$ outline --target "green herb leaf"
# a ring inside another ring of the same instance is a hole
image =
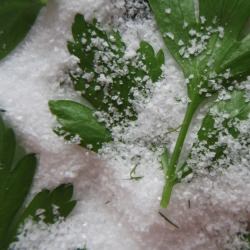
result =
[[[48,224],[52,224],[59,220],[67,217],[76,205],[76,201],[72,200],[73,190],[73,186],[70,184],[63,184],[52,190],[45,189],[38,193],[29,204],[26,208],[23,209],[12,225],[9,231],[8,236],[9,241],[12,242],[17,239],[18,231],[27,219],[31,219],[37,222],[42,221]]]
[[[198,133],[198,139],[201,144],[206,148],[206,152],[214,152],[214,157],[213,161],[217,160],[223,155],[227,145],[217,145],[218,139],[219,134],[225,135],[230,134],[233,138],[237,138],[240,134],[237,128],[237,124],[241,121],[249,119],[250,111],[250,102],[246,99],[244,91],[234,91],[231,95],[231,99],[223,101],[219,101],[213,105],[210,111],[205,117],[203,121],[200,129]],[[215,120],[221,120],[221,124],[216,124]],[[199,143],[194,145],[195,148],[199,147]],[[223,120],[222,117],[226,117]]]
[[[122,40],[120,34],[116,31],[106,32],[102,30],[96,20],[91,23],[86,22],[83,16],[78,14],[72,27],[72,32],[74,41],[68,43],[69,52],[79,58],[80,61],[79,66],[81,73],[79,71],[70,73],[76,90],[81,91],[82,95],[96,110],[105,112],[110,118],[109,122],[114,123],[120,122],[126,119],[136,119],[136,113],[133,106],[133,88],[141,90],[145,87],[149,79],[156,82],[162,74],[161,67],[164,62],[164,56],[161,50],[156,55],[151,45],[145,42],[141,43],[136,55],[131,58],[127,59],[125,55],[126,46]]]
[[[92,22],[87,22],[82,15],[77,14],[72,27],[73,41],[68,42],[68,48],[70,53],[76,56],[79,60],[78,69],[74,69],[69,72],[76,91],[80,91],[83,97],[93,109],[71,102],[49,103],[52,113],[56,115],[63,128],[56,131],[63,135],[67,132],[65,139],[70,139],[76,135],[81,138],[81,145],[86,146],[91,146],[94,151],[98,150],[104,142],[108,142],[112,140],[111,134],[106,128],[110,129],[114,126],[121,123],[125,123],[129,120],[135,120],[137,116],[134,101],[134,94],[139,92],[143,95],[148,96],[148,86],[159,79],[162,74],[161,68],[164,63],[164,55],[162,49],[156,54],[151,45],[146,42],[142,41],[136,55],[128,57],[125,52],[126,47],[120,35],[117,31],[113,31],[107,32],[100,28],[96,20]],[[105,123],[98,122],[101,118]],[[99,119],[95,118],[98,114]]]
[[[24,156],[21,160],[14,164],[14,161],[16,149],[16,142],[14,133],[11,129],[6,127],[0,115],[0,246],[4,246],[7,235],[11,224],[13,219],[19,210],[22,206],[31,186],[34,175],[36,168],[36,157],[32,154]]]
[[[180,50],[181,44],[189,44],[190,40],[190,36],[187,30],[184,29],[184,26],[189,25],[189,27],[195,27],[196,29],[197,24],[195,14],[194,0],[148,0],[155,16],[156,21],[162,34],[167,47],[180,65],[185,69],[189,68],[191,63],[189,59],[186,59],[181,55]],[[178,44],[179,40],[181,42]]]
[[[50,109],[53,114],[56,115],[58,121],[62,127],[57,128],[57,133],[65,136],[65,139],[73,141],[78,135],[80,139],[79,144],[86,146],[91,146],[93,151],[97,151],[101,147],[103,143],[108,142],[112,140],[111,134],[105,127],[105,126],[100,123],[94,115],[93,110],[81,104],[72,101],[62,100],[57,101],[50,101],[49,104]]]
[[[72,185],[62,185],[52,191],[45,190],[36,195],[30,204],[25,208],[23,208],[26,198],[30,190],[36,169],[37,161],[34,154],[22,155],[21,159],[16,159],[23,151],[16,143],[15,135],[12,129],[6,127],[0,115],[0,249],[7,250],[9,245],[16,240],[18,234],[18,230],[22,226],[26,219],[31,218],[37,221],[42,219],[47,223],[53,223],[60,217],[66,217],[71,211],[75,205],[76,202],[71,200],[73,192],[73,188]],[[36,213],[42,209],[43,209],[39,215]]]
[[[0,5],[0,60],[9,54],[24,38],[28,32],[35,21],[38,14],[40,10],[47,2],[47,0],[1,0]]]
[[[218,144],[219,135],[231,135],[235,139],[239,137],[240,133],[237,128],[237,124],[241,121],[249,119],[250,111],[250,103],[245,96],[245,91],[232,91],[230,100],[221,100],[214,103],[210,110],[203,119],[201,127],[198,132],[198,137],[191,150],[191,153],[188,158],[189,160],[192,159],[192,151],[200,148],[204,149],[198,153],[206,155],[209,153],[214,153],[213,159],[210,160],[215,164],[221,157],[225,156],[225,151],[227,148],[227,144]],[[180,168],[177,168],[177,172],[179,172],[180,179],[184,178],[192,172],[192,166],[191,168],[186,161]],[[221,122],[216,125],[216,121],[221,120]],[[208,166],[209,170],[213,166]],[[222,117],[226,117],[223,120]]]
[[[245,37],[241,38],[241,34],[249,17],[250,9],[250,2],[243,0],[212,0],[214,1],[205,0],[199,1],[199,15],[198,19],[196,18],[194,0],[149,0],[151,6],[164,39],[166,45],[170,51],[182,68],[185,75],[189,82],[188,90],[191,101],[200,95],[206,97],[207,94],[214,94],[223,85],[230,85],[233,83],[232,79],[237,79],[246,77],[250,71],[250,59],[249,54],[250,48],[249,35]]]
[[[214,127],[215,117],[222,117],[224,116],[225,118],[223,122],[224,131],[230,133],[233,137],[237,137],[239,133],[235,127],[234,122],[238,120],[240,121],[249,119],[250,109],[250,102],[246,99],[244,91],[234,91],[231,95],[231,99],[223,101],[218,101],[212,108],[213,112],[216,112],[215,116],[211,112],[206,116],[204,120],[201,128],[198,134],[198,138],[200,141],[205,140],[210,144],[214,143],[216,139],[213,139],[213,132],[215,129]],[[219,129],[222,130],[222,128]]]
[[[36,166],[36,159],[34,155],[27,155],[21,160],[13,170],[8,171],[2,170],[0,174],[1,174],[1,179],[5,179],[5,181],[1,182],[0,187],[0,198],[1,202],[0,209],[0,242],[2,242],[5,247],[5,242],[8,237],[8,231],[13,219],[23,204],[24,200],[25,200],[31,186]]]
[[[55,223],[59,219],[63,217],[66,218],[75,206],[76,201],[72,200],[73,190],[73,186],[70,184],[62,184],[50,192],[47,188],[43,190],[36,195],[30,203],[25,209],[22,214],[22,217],[20,223],[30,216],[36,221],[42,220],[49,224]],[[37,213],[37,208],[42,211],[39,213]]]

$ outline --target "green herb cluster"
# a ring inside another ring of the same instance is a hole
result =
[[[161,66],[164,64],[164,55],[161,49],[157,54],[155,53],[151,45],[145,41],[141,42],[140,46],[135,56],[128,59],[125,56],[126,47],[117,31],[113,31],[107,32],[101,29],[95,19],[92,23],[86,22],[83,16],[78,14],[72,27],[72,32],[74,40],[68,43],[69,52],[74,55],[79,59],[78,69],[69,73],[76,91],[80,91],[84,99],[89,104],[85,105],[67,100],[50,101],[49,105],[52,113],[57,116],[57,119],[61,126],[55,130],[58,134],[63,136],[68,140],[80,139],[79,144],[90,148],[96,152],[101,148],[103,144],[112,141],[111,128],[119,124],[125,124],[130,120],[135,120],[137,116],[136,110],[133,103],[135,93],[138,92],[145,96],[149,95],[147,85],[157,81],[162,74]]]
[[[249,18],[250,8],[250,2],[243,0],[202,0],[197,7],[193,0],[148,0],[154,14],[165,44],[181,68],[187,81],[188,105],[173,152],[164,151],[161,161],[164,169],[166,184],[163,190],[161,206],[167,208],[174,185],[193,171],[189,163],[192,159],[192,150],[196,149],[202,145],[203,149],[200,153],[205,155],[209,150],[213,155],[209,168],[220,158],[226,154],[226,146],[217,144],[219,134],[228,134],[235,138],[240,137],[236,124],[240,121],[249,119],[249,103],[245,96],[244,90],[237,90],[238,84],[248,77],[250,70],[250,35],[243,32]],[[143,90],[146,85],[143,80],[138,82],[138,76],[144,80],[146,75],[154,82],[158,80],[162,73],[161,68],[164,62],[164,57],[161,50],[157,55],[149,44],[142,42],[136,57],[129,61],[123,60],[125,46],[117,32],[108,33],[101,30],[97,22],[87,23],[81,15],[76,15],[72,30],[74,40],[68,43],[69,52],[79,58],[79,70],[70,73],[75,89],[81,92],[84,99],[88,101],[88,106],[68,101],[51,101],[49,105],[52,113],[56,115],[60,125],[56,132],[71,140],[77,135],[81,145],[86,146],[97,152],[103,145],[113,139],[109,128],[128,119],[136,119],[136,113],[133,107],[133,87]],[[186,161],[180,162],[180,158],[185,140],[191,123],[203,102],[211,103],[211,109],[205,116],[192,149]],[[228,115],[219,128],[215,124],[216,118],[213,113],[216,108],[217,116]],[[218,100],[214,102],[215,97],[222,91],[226,91],[230,96],[229,100]],[[106,119],[98,119],[97,112],[103,112]],[[105,79],[99,80],[105,75]],[[138,68],[137,64],[143,66]]]

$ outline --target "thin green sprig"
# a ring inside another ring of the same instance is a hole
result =
[[[166,207],[168,206],[173,187],[178,181],[179,160],[190,125],[196,112],[203,101],[216,94],[222,89],[226,89],[234,85],[236,81],[240,81],[246,78],[250,72],[250,35],[242,36],[242,32],[250,15],[250,2],[243,0],[205,0],[199,1],[199,15],[197,19],[195,2],[192,0],[149,0],[150,5],[155,17],[165,43],[171,53],[181,67],[188,83],[187,87],[189,102],[179,135],[178,136],[174,150],[170,158],[165,176],[166,182],[162,195],[161,206]]]

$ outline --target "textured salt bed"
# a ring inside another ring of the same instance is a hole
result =
[[[56,122],[49,112],[47,104],[48,100],[61,98],[81,100],[69,87],[60,88],[59,83],[63,70],[74,62],[66,50],[66,42],[71,36],[70,27],[77,12],[83,13],[88,18],[97,17],[105,24],[110,23],[119,27],[125,40],[128,44],[128,54],[133,53],[141,39],[149,40],[157,50],[163,46],[153,20],[149,20],[124,22],[121,18],[125,9],[123,0],[112,1],[104,0],[61,0],[59,1],[50,1],[47,8],[43,9],[36,24],[23,44],[9,57],[0,63],[0,107],[7,110],[6,117],[14,127],[21,141],[29,151],[36,152],[40,158],[40,162],[33,190],[33,194],[44,187],[53,187],[63,182],[73,182],[75,189],[75,196],[78,200],[77,207],[65,222],[53,226],[46,230],[41,226],[27,225],[31,232],[16,245],[16,249],[75,249],[86,244],[89,250],[112,249],[123,250],[128,249],[139,250],[144,249],[157,250],[236,249],[240,245],[235,235],[244,228],[244,222],[249,221],[250,207],[250,174],[249,167],[239,166],[232,167],[222,176],[211,178],[198,178],[190,184],[184,183],[177,186],[174,192],[171,204],[166,211],[162,211],[178,225],[179,230],[169,224],[158,214],[160,197],[163,184],[163,175],[158,162],[159,152],[153,153],[143,145],[131,143],[107,146],[103,151],[103,160],[75,145],[66,144],[51,131]],[[152,99],[140,114],[137,123],[138,127],[131,128],[126,135],[127,141],[132,141],[136,138],[145,138],[149,141],[180,124],[185,110],[186,97],[184,80],[177,66],[166,51],[165,79],[157,84]],[[145,177],[137,182],[129,181],[129,172],[134,163],[131,159],[137,155],[142,155],[136,173]],[[162,138],[171,150],[174,145],[176,133],[170,133]]]

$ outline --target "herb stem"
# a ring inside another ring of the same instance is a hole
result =
[[[175,185],[176,181],[176,169],[182,150],[187,134],[190,125],[194,115],[200,103],[200,99],[199,97],[195,97],[188,105],[182,125],[175,146],[167,171],[166,176],[166,183],[163,190],[162,198],[161,203],[161,207],[165,208],[168,206],[173,187]]]

